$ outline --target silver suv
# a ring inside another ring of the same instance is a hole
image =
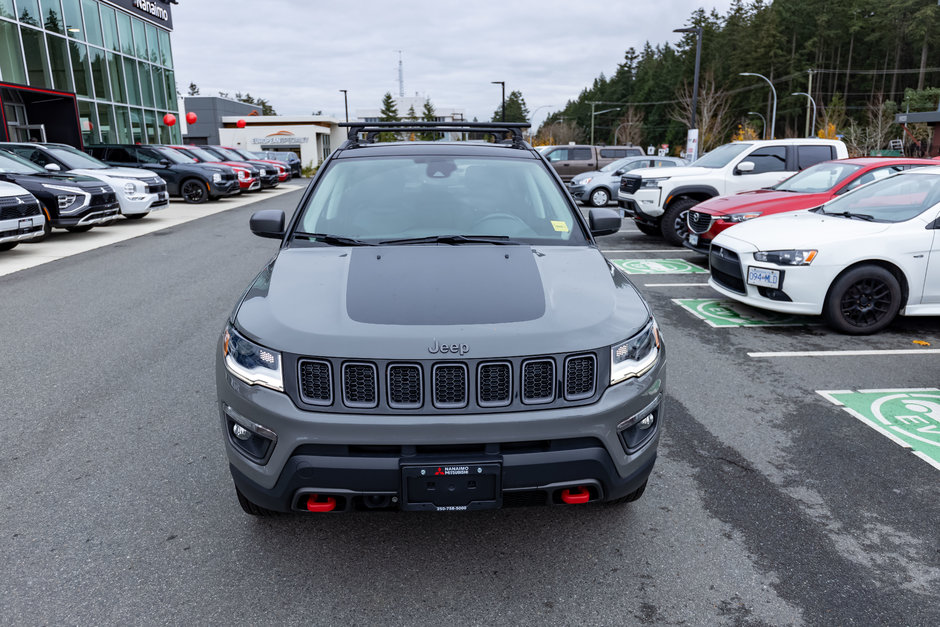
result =
[[[281,210],[257,211],[249,223],[255,235],[280,239],[280,250],[248,288],[227,322],[218,346],[217,392],[224,442],[239,501],[246,513],[349,511],[353,509],[472,510],[517,505],[632,501],[642,494],[655,460],[663,409],[665,353],[658,327],[646,302],[628,279],[602,256],[592,237],[617,232],[621,221],[616,209],[592,208],[586,221],[547,162],[521,138],[522,124],[381,123],[349,126],[349,139],[324,162],[289,222]],[[471,132],[513,137],[501,143],[437,142],[371,143],[378,134]]]

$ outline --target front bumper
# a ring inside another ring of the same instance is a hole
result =
[[[65,228],[75,226],[91,226],[107,224],[114,222],[120,214],[120,204],[116,201],[107,205],[94,207],[79,215],[67,216],[60,216],[52,220],[52,226],[59,228]]]
[[[592,500],[609,500],[630,494],[642,485],[653,468],[664,410],[663,400],[665,352],[654,368],[642,376],[609,387],[595,404],[545,410],[461,415],[351,414],[304,411],[297,408],[286,394],[246,384],[232,377],[221,364],[217,364],[217,389],[226,450],[236,487],[251,501],[273,511],[298,511],[306,493],[331,494],[342,500],[344,509],[360,506],[371,495],[392,497],[392,507],[402,499],[402,466],[406,465],[499,464],[502,504],[553,503],[562,487],[588,486]],[[232,423],[260,425],[276,434],[276,440],[261,461],[253,461],[235,446]],[[646,411],[656,417],[647,437],[629,450],[617,427],[627,419]]]
[[[240,187],[237,179],[234,178],[230,180],[224,180],[218,183],[210,181],[209,185],[210,195],[219,197],[222,196],[230,196],[240,193]]]
[[[571,184],[566,185],[569,192],[576,200],[585,201],[587,192],[585,185]]]
[[[169,195],[166,191],[155,193],[148,193],[132,198],[127,196],[122,193],[117,195],[120,205],[120,213],[123,215],[133,215],[146,214],[152,211],[166,208],[169,204]]]
[[[641,188],[634,193],[630,194],[618,190],[618,203],[620,207],[624,208],[628,205],[632,207],[633,211],[632,216],[636,219],[646,222],[657,223],[664,212],[660,204],[661,198],[661,188],[655,188],[649,189]]]
[[[261,184],[261,188],[264,189],[277,187],[279,183],[279,179],[278,175],[276,171],[266,171],[266,174],[260,177]]]
[[[36,214],[22,218],[8,219],[0,221],[0,244],[4,244],[14,242],[21,242],[43,237],[43,228],[45,221],[45,217],[40,214]]]

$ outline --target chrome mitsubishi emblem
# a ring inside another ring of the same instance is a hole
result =
[[[20,197],[16,197],[17,203],[20,204],[25,204],[25,202]]]

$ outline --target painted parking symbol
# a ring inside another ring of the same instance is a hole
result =
[[[682,259],[619,259],[612,261],[626,273],[633,275],[691,274],[708,273],[706,269]]]
[[[820,395],[899,445],[912,450],[916,455],[940,471],[940,390],[932,389],[839,391],[816,391]]]
[[[731,300],[706,299],[673,299],[674,302],[711,326],[717,328],[775,326],[805,326],[813,323],[809,318],[756,309]]]

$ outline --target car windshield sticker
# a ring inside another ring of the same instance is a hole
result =
[[[706,269],[681,259],[620,259],[611,261],[625,272],[632,275],[649,274],[696,274],[707,273]]]
[[[912,450],[914,454],[940,471],[940,390],[931,389],[835,391],[817,391],[820,395],[899,445]]]
[[[569,230],[568,225],[563,221],[558,221],[552,220],[551,223],[553,227],[556,232],[568,232]]]
[[[737,327],[780,326],[805,326],[815,323],[811,317],[791,315],[756,309],[735,301],[712,299],[673,299],[674,302],[705,322],[714,328]]]

